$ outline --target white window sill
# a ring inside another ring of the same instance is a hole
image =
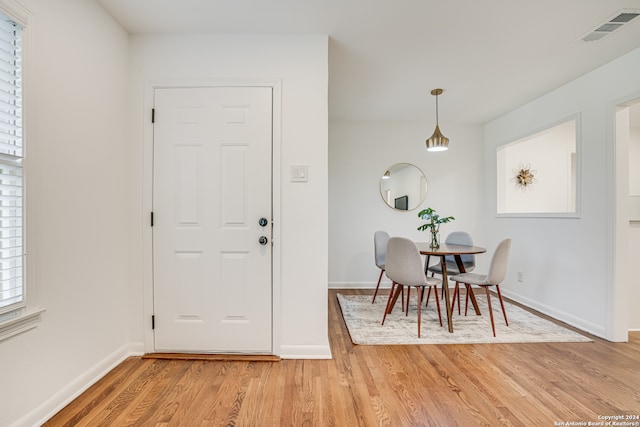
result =
[[[27,311],[15,317],[0,323],[0,341],[2,341],[19,334],[23,333],[36,327],[41,320],[41,314],[47,310],[39,308],[37,309],[27,310]]]

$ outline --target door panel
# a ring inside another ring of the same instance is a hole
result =
[[[154,156],[154,182],[153,199],[155,224],[153,228],[155,344],[155,351],[272,353],[271,224],[263,228],[257,223],[260,217],[271,218],[271,199],[272,97],[271,88],[197,88],[157,89],[155,93]],[[261,245],[258,238],[263,235],[268,238],[268,244]]]

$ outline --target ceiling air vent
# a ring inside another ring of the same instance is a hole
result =
[[[610,18],[599,25],[581,38],[582,41],[589,42],[600,40],[610,34],[632,21],[640,15],[640,10],[624,10],[618,12]]]

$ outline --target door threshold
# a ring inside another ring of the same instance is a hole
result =
[[[280,362],[280,357],[273,355],[247,354],[202,354],[180,353],[147,353],[142,356],[143,359],[161,359],[184,360],[194,360],[217,361],[246,361],[269,362]]]

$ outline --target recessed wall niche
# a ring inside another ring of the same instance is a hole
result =
[[[579,175],[579,161],[578,150],[580,138],[580,116],[574,116],[518,139],[497,147],[497,216],[557,216],[578,217]]]

